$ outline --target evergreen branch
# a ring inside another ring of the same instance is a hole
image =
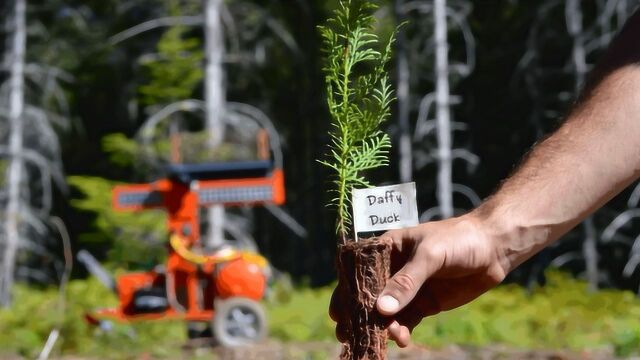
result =
[[[395,32],[383,46],[382,52],[376,49],[380,46],[379,37],[373,32],[376,21],[373,15],[376,6],[365,0],[340,0],[337,8],[324,26],[319,27],[323,43],[323,52],[327,60],[324,67],[328,106],[332,121],[333,131],[330,136],[328,159],[319,162],[334,172],[334,188],[331,192],[337,194],[331,203],[338,210],[337,223],[337,232],[343,240],[347,238],[352,221],[349,209],[352,188],[357,187],[370,187],[371,185],[364,175],[365,171],[388,165],[388,155],[391,144],[390,138],[379,129],[390,114],[390,105],[393,100],[393,94],[385,68],[390,59],[392,46],[395,39]]]

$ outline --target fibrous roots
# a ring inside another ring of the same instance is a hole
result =
[[[346,307],[343,313],[347,315],[340,324],[343,332],[347,337],[348,341],[344,343],[340,359],[359,360],[374,360],[386,358],[386,345],[388,337],[386,328],[388,320],[376,311],[375,306],[378,295],[383,289],[390,274],[390,259],[392,244],[390,239],[373,238],[361,240],[357,242],[352,241],[338,247],[338,274],[340,282],[338,289]]]

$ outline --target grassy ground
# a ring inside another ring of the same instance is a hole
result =
[[[463,344],[474,349],[486,349],[498,347],[526,349],[567,349],[578,353],[585,351],[592,353],[613,354],[623,357],[640,353],[640,302],[631,292],[603,291],[591,294],[587,292],[586,285],[561,274],[549,274],[547,286],[535,290],[530,294],[516,286],[501,286],[468,306],[427,319],[413,334],[418,350],[425,346],[447,349],[450,344]],[[61,325],[61,337],[57,343],[55,353],[70,356],[117,359],[146,357],[155,358],[206,358],[211,356],[211,352],[185,351],[186,336],[183,324],[177,322],[143,323],[128,325],[117,325],[109,332],[87,326],[81,318],[84,313],[99,306],[107,306],[116,304],[116,298],[94,281],[72,281],[67,296],[67,308],[62,316],[56,310],[56,289],[40,290],[18,287],[16,294],[17,301],[11,310],[0,310],[0,353],[16,355],[32,358],[40,351],[51,329]],[[328,352],[335,351],[332,321],[326,316],[331,289],[292,289],[277,284],[266,304],[269,316],[271,341],[281,353],[301,351],[306,355],[294,356],[290,358],[326,358]]]

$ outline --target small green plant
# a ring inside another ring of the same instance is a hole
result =
[[[149,82],[138,87],[139,98],[142,104],[147,105],[165,104],[191,97],[195,88],[201,83],[204,75],[201,64],[204,60],[204,54],[200,40],[190,35],[189,28],[178,24],[167,29],[160,39],[157,45],[157,56],[152,59],[141,61],[141,67]],[[178,1],[173,0],[168,2],[170,15],[179,16],[190,12]]]
[[[333,130],[329,147],[329,159],[320,162],[335,171],[332,205],[336,207],[338,212],[336,228],[341,239],[344,244],[348,236],[352,218],[349,209],[351,189],[355,186],[370,187],[370,183],[363,175],[364,171],[388,165],[388,153],[391,143],[388,135],[381,131],[380,127],[390,114],[390,105],[393,100],[393,93],[385,67],[389,61],[395,34],[392,34],[382,51],[376,50],[380,42],[374,31],[376,20],[372,14],[376,6],[366,1],[350,0],[341,0],[333,16],[326,25],[320,27],[326,61],[324,69],[327,89],[327,100],[332,122]]]
[[[620,359],[640,354],[640,330],[636,322],[640,313],[640,300],[632,292],[615,290],[588,291],[588,284],[563,273],[547,272],[547,285],[528,290],[516,285],[502,285],[466,306],[428,318],[413,331],[412,339],[415,344],[436,348],[457,344],[479,347],[501,345],[506,348],[529,349],[567,349],[584,352],[595,349],[611,349]],[[58,300],[58,288],[34,288],[21,283],[15,287],[16,296],[23,299],[10,309],[0,309],[0,359],[17,357],[35,358],[41,350],[52,328],[63,318],[63,326],[53,354],[65,358],[129,359],[142,357],[145,353],[156,359],[190,358],[180,350],[185,341],[184,323],[178,322],[153,322],[122,324],[115,323],[113,331],[108,333],[89,327],[83,318],[84,314],[100,307],[117,305],[117,297],[93,278],[71,281],[67,290],[67,310],[63,315],[53,310]],[[273,297],[265,302],[269,315],[270,333],[274,339],[289,344],[331,342],[335,337],[335,324],[325,312],[308,310],[328,307],[334,286],[313,289],[304,287],[289,288],[287,296]]]
[[[77,196],[71,199],[70,203],[73,208],[92,218],[88,228],[84,229],[77,237],[78,243],[91,251],[109,248],[107,259],[111,266],[121,267],[129,269],[147,269],[158,263],[162,263],[166,253],[164,242],[166,236],[165,215],[162,211],[146,211],[141,213],[116,212],[111,206],[111,189],[120,183],[103,178],[87,176],[68,176],[67,181],[77,192]]]

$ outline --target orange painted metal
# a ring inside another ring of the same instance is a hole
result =
[[[166,208],[170,218],[177,201],[181,200],[185,193],[190,191],[187,186],[178,182],[168,179],[162,179],[150,184],[140,184],[116,186],[113,190],[112,202],[112,206],[115,210],[124,211],[137,211],[154,208]],[[271,199],[258,201],[224,202],[223,205],[228,206],[241,206],[262,205],[266,203],[272,203],[278,205],[284,204],[285,200],[285,193],[284,174],[282,169],[274,169],[269,176],[256,178],[225,179],[213,180],[204,180],[198,181],[193,184],[194,190],[217,189],[240,189],[248,187],[259,187],[263,186],[271,189],[272,194]],[[124,204],[118,200],[124,195],[137,192],[142,193],[149,193],[153,192],[159,198],[157,202],[141,204],[140,203],[130,204]],[[192,191],[195,197],[196,207],[204,205],[213,205],[213,203],[203,204],[198,204],[197,191]],[[193,206],[187,209],[192,210]]]
[[[206,180],[198,181],[195,186],[198,190],[211,189],[239,189],[249,187],[258,187],[262,186],[271,188],[272,192],[272,197],[267,201],[256,201],[226,202],[222,204],[229,207],[238,206],[253,206],[262,205],[266,203],[272,203],[278,205],[284,204],[285,198],[284,174],[282,169],[274,169],[269,177],[254,178],[232,179]]]
[[[193,313],[181,313],[169,308],[166,312],[156,313],[134,314],[132,315],[123,313],[120,308],[111,308],[109,309],[101,309],[90,315],[90,322],[96,321],[93,319],[105,320],[109,320],[121,322],[149,321],[152,320],[173,320],[196,321],[200,321],[204,322],[209,321],[213,318],[215,311],[211,310],[204,310]]]
[[[222,298],[226,298],[239,296],[244,297],[258,301],[262,298],[266,287],[266,280],[259,266],[248,262],[242,259],[238,259],[221,265],[215,280],[216,288],[218,297]]]
[[[131,273],[119,276],[117,280],[117,288],[123,314],[132,314],[132,309],[131,305],[133,302],[134,293],[138,289],[152,287],[154,282],[157,278],[156,274],[152,272],[145,273]]]
[[[198,196],[196,192],[192,192],[187,185],[167,179],[162,179],[150,184],[140,184],[116,186],[113,190],[112,201],[112,205],[115,210],[124,211],[139,211],[154,208],[164,208],[168,213],[167,224],[169,232],[176,233],[188,238],[194,242],[199,239]],[[123,204],[120,199],[129,194],[134,194],[137,193],[149,193],[154,195],[159,200],[148,203]]]
[[[136,313],[133,304],[135,292],[141,289],[158,288],[164,288],[166,279],[164,275],[153,272],[132,273],[118,276],[117,289],[119,297],[119,306],[114,309],[104,309],[96,311],[91,318],[121,321],[164,320],[210,321],[214,313],[214,298],[244,297],[257,301],[261,300],[266,289],[266,279],[259,265],[240,258],[218,265],[216,269],[210,267],[210,272],[198,271],[191,271],[187,272],[179,270],[174,271],[175,279],[174,289],[177,293],[184,292],[188,294],[186,300],[181,298],[180,305],[185,306],[185,311],[180,311],[172,307],[168,307],[165,311],[156,313]],[[197,283],[202,280],[207,280],[211,283],[208,287],[202,288]]]
[[[170,248],[165,268],[166,274],[151,272],[126,274],[118,277],[117,288],[119,299],[119,308],[96,311],[92,318],[126,321],[170,319],[193,321],[210,321],[215,311],[214,307],[214,298],[244,297],[258,301],[263,297],[266,287],[266,277],[259,265],[242,257],[235,257],[221,263],[209,262],[200,265],[186,259]],[[198,181],[188,185],[172,179],[162,179],[149,184],[127,185],[114,187],[112,202],[114,209],[124,211],[138,211],[153,208],[164,208],[167,212],[167,226],[170,233],[179,235],[183,246],[188,249],[200,248],[199,209],[203,204],[199,203],[198,190],[217,189],[229,190],[256,187],[262,187],[271,189],[271,198],[265,201],[224,202],[224,206],[257,205],[271,203],[279,205],[285,203],[284,175],[282,169],[273,169],[269,176],[258,178],[207,180]],[[136,291],[150,288],[164,288],[175,296],[167,296],[178,302],[178,309],[171,305],[165,311],[156,313],[136,313],[133,304]],[[166,286],[168,275],[174,280],[171,287]]]
[[[257,146],[257,155],[258,159],[265,160],[269,159],[270,155],[269,142],[269,136],[267,130],[263,129],[260,129],[257,134],[256,142]]]
[[[273,202],[277,205],[281,205],[285,203],[285,190],[284,177],[284,173],[282,169],[275,169],[272,176],[273,180]]]

